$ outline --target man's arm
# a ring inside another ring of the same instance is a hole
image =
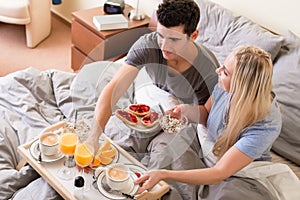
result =
[[[120,98],[129,87],[134,80],[137,75],[139,71],[136,67],[124,63],[123,65],[108,84],[104,88],[99,97],[96,104],[94,120],[93,124],[92,133],[90,137],[90,141],[97,142],[103,131],[106,124],[110,117],[112,113],[113,108]],[[96,144],[94,143],[95,148]]]

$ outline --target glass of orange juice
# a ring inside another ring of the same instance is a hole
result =
[[[85,141],[80,141],[82,140],[78,139],[77,144],[75,149],[74,158],[76,163],[80,168],[81,166],[81,173],[84,178],[84,168],[88,166],[93,162],[94,156],[94,148],[89,144]],[[84,187],[85,191],[90,189],[90,185],[85,179],[85,185]]]
[[[74,160],[74,154],[78,139],[78,137],[76,133],[68,132],[61,134],[59,142],[59,148],[62,153],[66,156],[66,160],[65,160],[63,168],[59,169],[58,174],[58,176],[62,179],[68,180],[74,177],[75,175],[75,171],[71,171],[73,170],[69,169],[76,166],[76,164]]]

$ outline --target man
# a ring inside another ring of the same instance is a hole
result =
[[[99,147],[97,141],[107,124],[112,114],[112,109],[123,93],[127,90],[134,80],[140,69],[145,68],[153,83],[158,87],[168,92],[178,98],[184,103],[204,104],[209,97],[210,93],[217,82],[217,76],[215,72],[219,65],[217,61],[211,52],[203,46],[194,42],[198,35],[198,31],[196,28],[200,18],[200,10],[196,3],[192,0],[166,0],[160,4],[156,13],[158,22],[156,32],[144,35],[132,46],[123,65],[117,73],[105,87],[102,92],[96,104],[95,117],[97,128],[95,128],[88,140],[93,141],[95,147]],[[173,135],[159,134],[158,136],[152,135],[148,137],[140,137],[141,134],[134,131],[125,132],[121,130],[113,133],[106,131],[106,134],[126,150],[138,153],[149,153],[148,157],[142,160],[150,168],[185,168],[180,164],[176,165],[174,161],[184,156],[186,152],[189,154],[186,158],[191,158],[195,155],[199,160],[198,152],[200,148],[195,127],[191,125],[177,136]],[[186,199],[193,199],[197,195],[193,188],[189,190],[192,194],[180,194]],[[192,166],[186,166],[189,168],[199,168],[200,164],[195,162]],[[156,151],[159,149],[162,151],[175,152],[167,155]],[[166,139],[170,143],[170,145],[166,145]],[[182,186],[175,186],[178,190]],[[181,148],[177,148],[179,143]],[[175,146],[177,151],[173,150]],[[188,187],[196,187],[194,186],[185,186]]]

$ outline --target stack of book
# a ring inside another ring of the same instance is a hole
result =
[[[128,28],[128,21],[124,16],[123,14],[111,14],[113,15],[108,15],[94,16],[93,18],[93,22],[98,31],[109,30],[120,29],[124,29]]]

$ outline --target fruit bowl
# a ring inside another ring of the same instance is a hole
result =
[[[159,117],[159,123],[161,127],[164,131],[164,132],[168,133],[173,134],[180,132],[181,130],[187,126],[188,122],[188,121],[187,117],[183,116],[178,116],[180,117],[173,116],[169,114],[164,114]]]

